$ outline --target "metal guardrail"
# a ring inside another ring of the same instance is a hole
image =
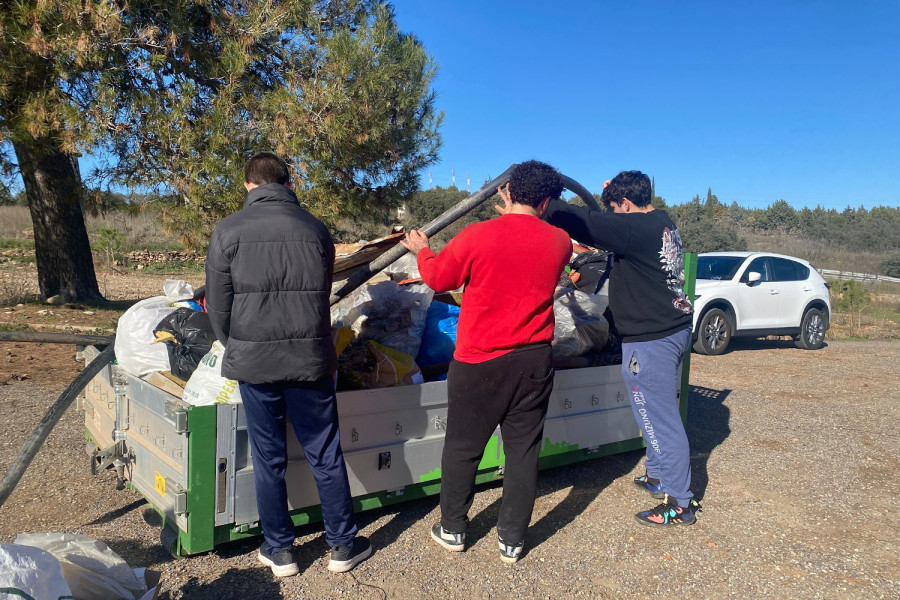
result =
[[[819,273],[824,276],[832,277],[841,280],[852,280],[872,283],[886,281],[884,282],[900,283],[900,278],[884,276],[883,275],[858,273],[841,271],[837,270],[819,269]]]

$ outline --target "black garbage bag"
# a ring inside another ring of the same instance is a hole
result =
[[[612,263],[611,254],[603,251],[589,251],[578,254],[569,264],[569,272],[563,272],[557,286],[572,288],[590,294],[596,294],[608,279]]]
[[[216,338],[212,330],[208,314],[187,308],[179,308],[161,320],[154,330],[154,334],[161,332],[169,333],[174,339],[166,341],[170,362],[171,371],[173,375],[183,380],[189,379],[199,363],[208,352]]]
[[[576,289],[590,294],[594,294],[598,292],[608,278],[611,266],[611,254],[604,252],[595,252],[591,251],[582,253],[575,257],[571,264],[573,270],[579,273],[580,277],[575,285]]]

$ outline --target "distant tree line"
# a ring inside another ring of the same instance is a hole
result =
[[[685,204],[668,206],[664,198],[656,194],[654,184],[653,205],[668,212],[678,226],[686,252],[736,251],[749,249],[746,233],[788,235],[818,240],[853,251],[868,252],[887,256],[881,265],[882,275],[900,276],[900,209],[881,206],[870,209],[848,207],[841,211],[819,207],[795,209],[782,199],[763,209],[750,209],[739,206],[736,202],[726,205],[708,188],[705,200],[698,195]],[[421,227],[470,194],[452,186],[447,188],[436,187],[414,193],[407,202],[407,213],[403,223],[408,227]],[[494,217],[497,213],[492,209],[498,198],[492,198],[435,237],[439,247],[470,223]],[[572,196],[568,201],[583,205],[581,199]]]
[[[670,206],[653,191],[653,206],[667,211],[679,227],[686,251],[693,252],[748,250],[747,233],[796,236],[821,241],[850,250],[885,255],[881,268],[881,274],[900,278],[900,209],[882,206],[869,209],[848,207],[841,211],[819,207],[795,209],[782,199],[763,209],[745,209],[734,202],[726,206],[708,189],[705,200],[698,195],[687,203]],[[423,226],[470,194],[453,186],[438,187],[413,193],[408,198],[402,224],[408,228]],[[112,212],[136,212],[152,204],[165,205],[175,200],[151,194],[123,194],[107,190],[87,189],[84,195],[83,212],[93,215],[102,215]],[[500,201],[496,195],[434,237],[435,247],[440,248],[467,225],[497,216],[492,206]],[[15,192],[0,182],[0,205],[26,205],[24,190]],[[370,216],[384,227],[392,219],[375,210]],[[568,201],[583,205],[581,198],[573,197]]]
[[[830,245],[853,251],[874,253],[887,256],[881,265],[882,274],[900,277],[900,208],[880,206],[869,209],[848,207],[841,211],[820,207],[795,209],[782,199],[763,209],[746,209],[733,202],[726,207],[709,189],[704,202],[697,195],[688,203],[666,208],[678,226],[687,252],[701,252],[747,250],[747,242],[742,233],[786,235],[826,242]]]

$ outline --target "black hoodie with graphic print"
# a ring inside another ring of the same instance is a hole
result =
[[[573,238],[581,243],[612,252],[614,261],[610,276],[609,298],[611,311],[617,328],[627,342],[649,341],[663,338],[691,326],[693,309],[684,291],[684,264],[681,239],[676,226],[665,211],[619,213],[598,211],[556,200],[550,203],[546,217],[549,223],[563,229]]]

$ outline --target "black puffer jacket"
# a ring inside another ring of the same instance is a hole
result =
[[[268,184],[252,189],[246,196],[241,210],[223,219],[217,226],[210,241],[206,265],[206,303],[215,336],[227,346],[221,372],[224,377],[250,383],[266,383],[280,381],[311,381],[332,373],[337,364],[330,332],[330,310],[329,305],[335,250],[330,234],[323,224],[300,206],[294,193],[280,184]]]

